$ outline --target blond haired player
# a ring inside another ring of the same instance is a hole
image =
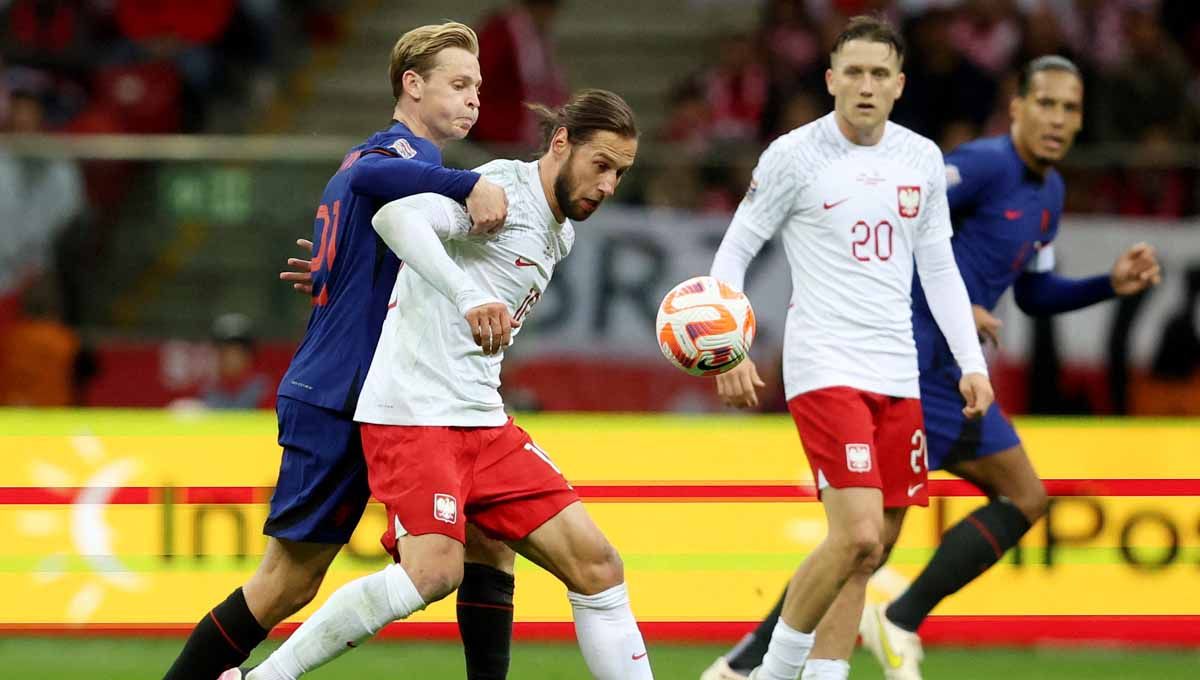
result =
[[[935,318],[964,374],[959,384],[964,413],[975,418],[987,410],[993,398],[967,295],[950,246],[951,229],[942,156],[933,142],[886,120],[903,89],[903,44],[897,32],[882,19],[855,16],[836,40],[825,82],[835,101],[835,111],[776,140],[762,155],[750,187],[714,259],[711,275],[740,289],[749,263],[766,241],[780,231],[792,272],[793,294],[785,330],[784,377],[789,404],[828,518],[828,535],[793,575],[763,662],[749,677],[761,680],[795,680],[804,668],[804,678],[847,678],[868,578],[883,558],[884,546],[892,543],[908,506],[927,504],[927,471],[916,352],[911,323],[911,295],[914,261]],[[717,379],[718,392],[726,403],[740,407],[754,405],[760,381],[751,360]]]

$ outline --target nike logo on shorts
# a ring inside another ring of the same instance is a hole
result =
[[[848,197],[832,203],[825,202],[823,205],[824,209],[828,210],[833,208],[849,200],[849,197]]]
[[[910,485],[907,490],[907,495],[912,498],[925,484],[924,482],[914,485]]]
[[[632,660],[636,661],[644,658],[647,656],[647,652],[643,652],[639,654],[633,654],[632,656]]]

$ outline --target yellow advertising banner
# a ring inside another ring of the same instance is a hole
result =
[[[279,461],[272,414],[219,415],[129,411],[0,411],[0,565],[0,628],[42,630],[74,626],[145,628],[189,625],[253,572],[264,545],[261,529]],[[796,564],[824,537],[825,524],[793,426],[786,417],[565,416],[532,414],[517,419],[577,487],[599,525],[621,552],[640,621],[676,625],[677,632],[755,620],[770,608]],[[1032,622],[1108,617],[1176,640],[1174,626],[1200,626],[1200,422],[1187,420],[1025,419],[1017,423],[1027,449],[1053,496],[1050,512],[1002,562],[934,611],[946,621]],[[931,507],[912,511],[890,563],[872,580],[876,597],[898,594],[929,558],[943,530],[977,507],[982,499],[965,483],[938,472],[931,482]],[[388,561],[377,540],[386,525],[382,507],[373,503],[330,573],[317,602],[348,580],[381,568]],[[562,586],[527,562],[517,564],[517,623],[567,623],[571,615]],[[447,599],[413,618],[428,623],[453,622],[453,601]]]

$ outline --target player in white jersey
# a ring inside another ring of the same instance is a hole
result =
[[[762,154],[751,185],[715,257],[711,275],[741,290],[748,264],[767,240],[780,232],[792,273],[793,293],[785,329],[784,380],[788,401],[828,518],[828,534],[794,574],[763,662],[749,677],[761,680],[795,680],[804,667],[804,678],[847,678],[868,578],[895,539],[907,506],[927,504],[927,476],[916,350],[911,327],[911,293],[914,259],[932,310],[964,374],[960,385],[965,413],[976,417],[986,411],[993,398],[967,295],[950,247],[951,225],[945,192],[945,173],[940,152],[931,141],[886,120],[904,85],[902,40],[887,22],[870,16],[853,18],[835,43],[825,81],[836,105],[833,113],[780,137]],[[757,403],[755,389],[763,384],[750,360],[717,379],[718,392],[726,403],[743,408]]]
[[[373,220],[377,233],[404,263],[358,405],[371,492],[387,507],[389,526],[382,542],[398,563],[343,586],[260,666],[247,674],[249,680],[293,680],[364,641],[389,622],[404,618],[454,591],[462,578],[467,521],[556,575],[567,587],[581,649],[592,676],[606,680],[652,679],[645,645],[630,608],[620,557],[581,506],[577,495],[545,453],[505,414],[498,390],[502,355],[524,318],[543,293],[558,262],[569,253],[575,234],[570,220],[584,221],[611,195],[636,155],[637,132],[632,113],[620,96],[601,90],[584,90],[556,112],[543,109],[549,149],[536,162],[494,161],[477,170],[505,190],[509,207],[503,230],[493,237],[470,235],[470,219],[460,204],[433,194],[415,195],[383,206]]]

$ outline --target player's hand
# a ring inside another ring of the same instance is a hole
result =
[[[969,373],[963,375],[958,386],[966,404],[962,411],[965,416],[970,419],[975,419],[983,416],[994,402],[994,392],[988,377],[981,373]]]
[[[468,323],[476,344],[482,348],[484,355],[495,355],[510,344],[512,329],[519,327],[520,323],[512,318],[506,304],[496,302],[476,306],[467,311],[464,317]]]
[[[310,260],[297,258],[288,258],[287,265],[295,270],[280,272],[279,278],[284,281],[290,281],[294,290],[312,296],[312,285],[311,264]],[[306,239],[297,239],[297,245],[306,250],[310,258],[313,248],[313,243]]]
[[[725,405],[737,408],[752,408],[758,406],[757,389],[766,385],[758,375],[754,362],[748,357],[739,364],[725,373],[716,376],[716,380],[718,395]]]
[[[1161,283],[1161,269],[1156,257],[1156,250],[1147,243],[1138,243],[1127,250],[1118,258],[1112,270],[1111,277],[1112,287],[1117,294],[1123,296],[1137,294],[1152,286]]]
[[[487,235],[495,233],[504,225],[507,215],[508,199],[503,189],[485,178],[481,177],[477,182],[467,198],[466,205],[468,213],[472,220],[471,235]]]
[[[999,331],[1004,322],[993,316],[987,309],[979,305],[972,305],[972,309],[977,332],[982,342],[986,343],[990,342],[994,347],[998,347],[1000,343],[999,338]]]

